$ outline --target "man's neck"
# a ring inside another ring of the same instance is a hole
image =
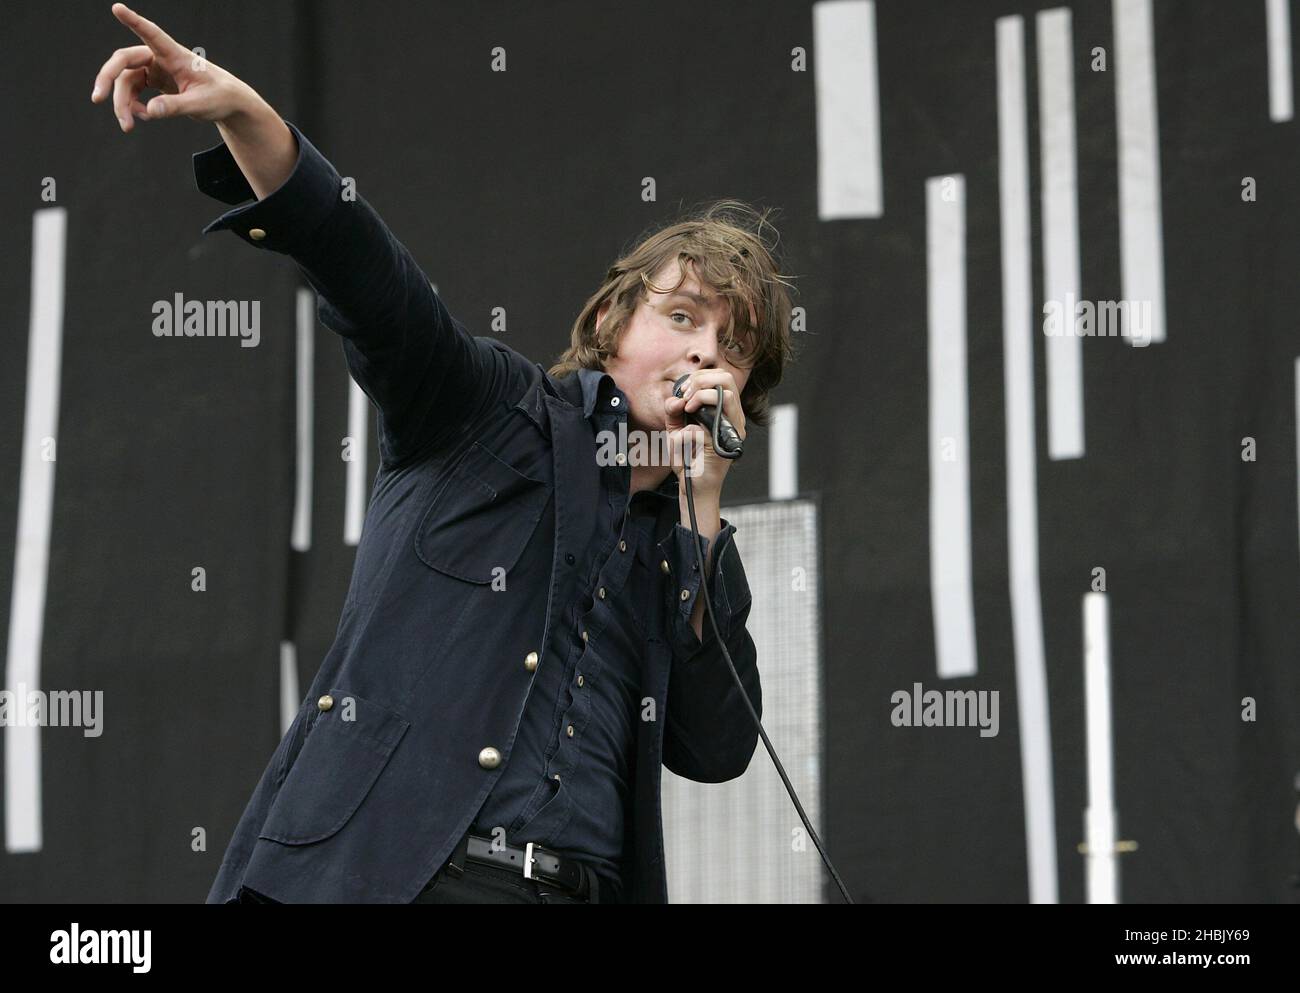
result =
[[[671,468],[665,468],[661,466],[638,466],[632,468],[629,498],[642,490],[654,490],[658,488],[672,471]]]

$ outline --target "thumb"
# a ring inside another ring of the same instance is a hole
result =
[[[177,93],[156,97],[149,101],[145,109],[150,120],[154,120],[189,115],[197,110],[198,98],[189,93]]]

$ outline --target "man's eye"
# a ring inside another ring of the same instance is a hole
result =
[[[680,316],[686,317],[689,321],[691,316],[683,312],[675,312],[670,315],[670,319]]]

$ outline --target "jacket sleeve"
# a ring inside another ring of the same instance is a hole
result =
[[[705,606],[701,640],[690,625],[690,616],[702,587],[692,532],[679,523],[659,547],[671,570],[666,592],[672,659],[665,719],[663,762],[675,774],[700,782],[717,783],[740,777],[746,770],[759,740],[758,730],[720,648]],[[707,538],[700,537],[707,563],[711,550],[715,557],[709,591],[718,628],[755,712],[762,717],[762,697],[755,645],[746,627],[752,598],[741,560],[732,537],[737,529],[724,519],[712,549]]]
[[[513,352],[488,338],[471,336],[448,312],[424,272],[367,201],[344,183],[334,167],[291,122],[285,122],[299,145],[294,170],[279,188],[262,200],[228,211],[202,229],[204,234],[226,228],[257,249],[290,256],[317,294],[319,322],[341,336],[349,372],[378,409],[380,457],[390,465],[417,453],[442,447],[501,399],[516,400],[525,387]],[[197,188],[203,193],[230,205],[256,197],[224,142],[192,157]]]

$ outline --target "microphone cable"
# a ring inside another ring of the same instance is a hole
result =
[[[683,454],[685,489],[698,570],[701,576],[701,591],[711,627],[723,656],[765,746],[791,798],[804,825],[845,901],[849,904],[855,903],[827,855],[815,830],[810,822],[745,690],[717,625],[712,604],[708,592],[709,578],[705,568],[703,549],[698,528],[694,504],[687,441],[683,439]],[[712,440],[714,449],[722,458],[737,459],[743,452],[743,447],[731,451],[720,445],[719,428],[723,420],[721,413],[726,391],[721,387],[712,387],[718,391],[718,410],[712,421]]]

